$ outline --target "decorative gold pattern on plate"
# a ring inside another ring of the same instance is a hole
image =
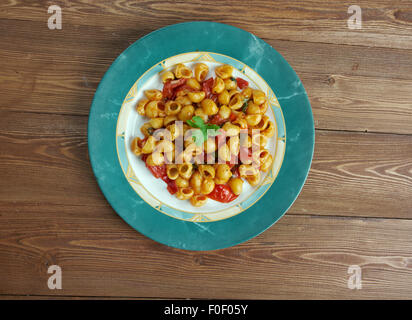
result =
[[[134,98],[138,91],[137,83],[135,83],[129,91],[126,97],[124,102],[128,102]]]
[[[193,61],[202,61],[217,62],[214,58],[207,53],[200,53],[202,54],[198,54],[200,55],[196,57],[191,60],[191,61],[195,62]]]

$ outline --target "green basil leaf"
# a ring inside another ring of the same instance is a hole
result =
[[[209,128],[208,132],[208,136],[213,137],[220,135],[221,133],[220,129],[218,130],[210,130]]]
[[[207,129],[213,129],[217,130],[221,128],[217,125],[215,124],[206,124]]]
[[[190,120],[186,120],[186,122],[189,126],[194,127],[195,127],[195,126],[194,122]]]
[[[192,133],[192,138],[195,143],[197,146],[201,146],[203,144],[204,140],[204,135],[202,131],[203,130],[193,130]]]
[[[194,127],[200,128],[205,125],[205,124],[202,118],[198,116],[193,116],[195,117],[192,117],[191,123],[193,123],[193,125],[190,125]]]

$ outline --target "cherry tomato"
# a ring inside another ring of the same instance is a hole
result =
[[[223,203],[227,203],[232,201],[236,199],[238,196],[234,194],[230,187],[228,185],[222,184],[217,184],[212,192],[208,194],[208,197],[212,199]]]
[[[202,85],[202,89],[205,93],[206,94],[206,98],[210,98],[212,92],[212,88],[214,83],[214,78],[212,77],[208,79],[204,81],[203,81]]]
[[[243,79],[238,77],[237,79],[236,77],[237,86],[241,89],[242,89],[248,86],[248,81],[247,81]]]

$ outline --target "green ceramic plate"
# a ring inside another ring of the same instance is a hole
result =
[[[119,56],[108,70],[97,89],[90,112],[88,133],[89,153],[92,167],[100,187],[111,205],[122,218],[135,229],[154,240],[170,246],[190,250],[210,250],[228,247],[245,241],[259,234],[276,222],[292,204],[300,192],[309,171],[314,149],[314,129],[311,108],[304,88],[297,75],[281,55],[266,43],[250,33],[228,25],[208,22],[191,22],[168,26],[151,33],[134,43]],[[186,201],[181,201],[169,195],[163,183],[151,176],[130,149],[130,142],[139,132],[139,128],[144,121],[136,112],[134,107],[146,88],[160,87],[159,72],[169,68],[178,63],[193,64],[200,61],[209,65],[210,70],[222,63],[232,64],[236,75],[248,80],[251,86],[263,90],[268,97],[270,107],[267,114],[276,125],[276,134],[269,142],[267,147],[274,158],[274,163],[270,171],[263,176],[259,185],[253,188],[248,185],[240,197],[228,205],[210,201],[204,207],[194,208]]]

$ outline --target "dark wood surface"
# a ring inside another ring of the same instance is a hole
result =
[[[248,298],[271,299],[316,298],[371,299],[412,298],[412,3],[408,1],[356,1],[362,9],[363,25],[361,30],[349,30],[346,24],[350,2],[298,1],[244,1],[51,1],[7,0],[0,3],[0,270],[0,298],[6,299],[63,297],[68,298]],[[90,167],[87,151],[87,122],[90,105],[99,82],[112,61],[129,45],[147,33],[170,24],[194,20],[218,21],[240,27],[264,39],[285,57],[300,77],[308,93],[315,119],[316,135],[315,155],[309,177],[297,201],[278,223],[256,238],[235,247],[209,252],[188,252],[163,246],[134,231],[109,206],[98,187]],[[63,290],[49,290],[47,286],[47,267],[53,264],[61,265],[63,272]],[[60,4],[63,14],[63,30],[49,30],[47,7],[52,4]],[[347,286],[349,265],[359,265],[362,269],[362,290],[350,290]]]

